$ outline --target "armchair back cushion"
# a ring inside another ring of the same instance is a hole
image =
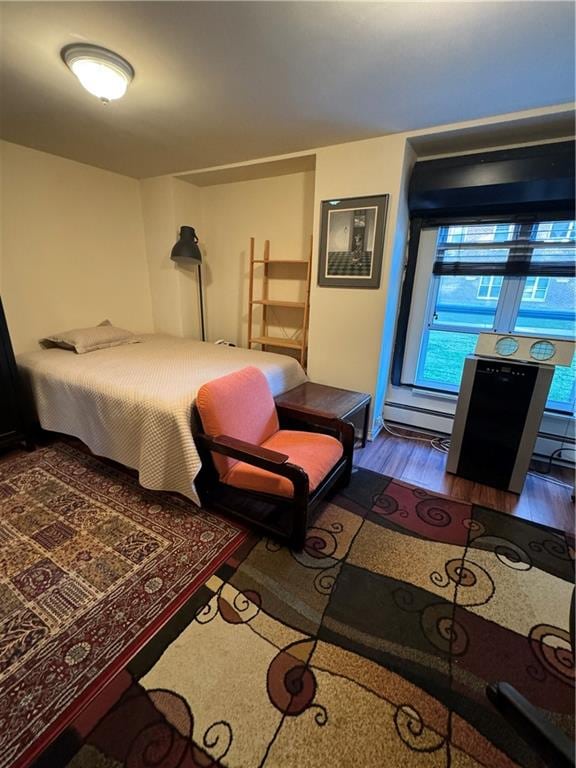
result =
[[[279,424],[275,404],[265,375],[257,368],[250,366],[210,381],[201,386],[197,394],[196,403],[205,433],[211,436],[226,435],[255,444],[259,446],[279,430]],[[238,461],[219,454],[213,454],[214,463],[221,480]]]

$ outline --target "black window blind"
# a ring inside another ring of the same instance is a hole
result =
[[[433,275],[472,276],[485,275],[571,277],[576,275],[576,247],[574,227],[569,221],[562,221],[499,225],[495,228],[478,226],[455,227],[440,226]],[[481,237],[489,230],[493,240],[485,241]]]

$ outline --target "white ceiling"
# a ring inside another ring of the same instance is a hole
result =
[[[382,2],[0,2],[2,17],[0,103],[0,135],[8,140],[136,177],[142,177],[196,169],[402,131],[569,102],[574,99],[574,4],[570,2]],[[63,45],[82,40],[110,48],[131,61],[137,75],[124,100],[104,106],[83,90],[58,57]]]

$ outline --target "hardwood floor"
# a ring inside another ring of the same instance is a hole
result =
[[[445,468],[447,454],[435,450],[428,441],[417,440],[409,431],[394,427],[394,431],[406,433],[406,437],[397,437],[383,432],[363,449],[359,448],[355,450],[355,464],[410,483],[460,499],[485,506],[569,532],[574,532],[574,507],[571,498],[573,492],[574,474],[569,470],[555,467],[549,476],[551,480],[529,474],[521,496],[496,489],[446,473]],[[545,470],[545,465],[533,463],[533,471]],[[554,481],[567,485],[557,485]]]

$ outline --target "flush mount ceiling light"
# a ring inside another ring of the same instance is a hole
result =
[[[134,76],[134,71],[131,65],[119,55],[102,47],[86,44],[73,44],[62,48],[61,55],[63,60],[80,82],[85,89],[105,103],[122,97]]]

